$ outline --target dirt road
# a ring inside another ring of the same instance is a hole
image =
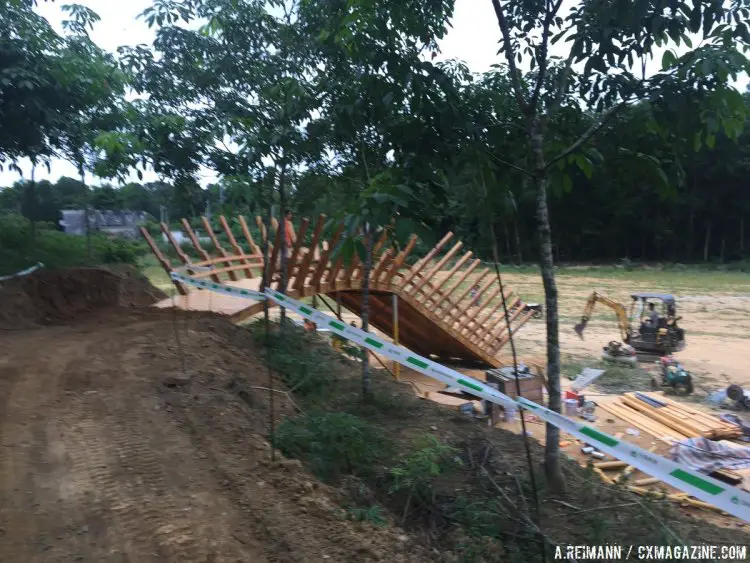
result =
[[[253,355],[253,343],[247,332],[219,319],[192,316],[175,322],[170,311],[120,311],[97,314],[72,324],[21,331],[3,331],[0,345],[0,561],[7,563],[193,561],[197,562],[334,561],[420,561],[430,559],[389,529],[372,528],[340,519],[335,492],[316,482],[295,462],[270,463],[264,434],[267,427],[267,393],[253,388],[265,385],[267,375]],[[178,327],[188,373],[184,378],[174,327]],[[280,394],[276,402],[279,418],[293,409]]]

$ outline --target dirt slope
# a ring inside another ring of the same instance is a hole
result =
[[[429,561],[431,557],[401,531],[345,521],[339,515],[340,493],[319,484],[295,462],[286,460],[271,465],[264,435],[267,428],[267,394],[253,386],[266,386],[267,374],[256,361],[248,333],[220,319],[199,316],[179,317],[180,348],[175,340],[175,319],[169,311],[119,309],[86,316],[72,323],[29,330],[2,332],[0,351],[0,562],[11,563],[91,561],[137,562],[396,561]],[[281,393],[275,402],[279,419],[293,408]],[[183,374],[179,351],[183,351],[187,373]]]

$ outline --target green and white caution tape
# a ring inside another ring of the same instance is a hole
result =
[[[458,387],[475,396],[506,407],[526,409],[542,419],[619,460],[625,461],[636,468],[678,489],[715,506],[750,523],[750,494],[712,478],[682,466],[666,458],[655,455],[646,450],[615,438],[592,427],[562,415],[522,397],[515,400],[481,381],[436,363],[409,350],[342,322],[281,293],[267,288],[265,295],[278,304],[357,344],[448,385],[452,387]],[[265,294],[198,279],[172,272],[172,278],[189,285],[235,296],[258,300],[263,299]]]
[[[0,281],[4,281],[19,277],[23,277],[32,273],[38,269],[43,267],[43,264],[40,262],[35,265],[30,267],[11,275],[4,276],[0,276]]]

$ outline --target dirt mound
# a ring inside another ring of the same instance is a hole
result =
[[[37,271],[31,275],[9,281],[0,286],[0,328],[10,330],[69,321],[82,314],[105,308],[118,307],[142,307],[150,305],[167,296],[156,288],[134,267],[113,268],[80,268],[57,271]]]
[[[410,534],[396,527],[351,521],[342,515],[347,506],[344,492],[317,482],[298,462],[278,456],[271,462],[268,440],[268,371],[258,358],[261,353],[249,332],[215,316],[179,314],[152,308],[79,317],[74,324],[6,333],[0,340],[0,445],[0,561],[10,563],[37,561],[119,561],[192,563],[273,562],[427,562],[437,557]],[[277,379],[274,411],[277,422],[296,411]],[[110,294],[93,291],[86,303],[108,301]]]

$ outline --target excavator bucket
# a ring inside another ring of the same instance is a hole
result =
[[[587,324],[587,320],[584,319],[579,323],[574,326],[575,331],[581,339],[582,340],[584,339],[583,334]]]

